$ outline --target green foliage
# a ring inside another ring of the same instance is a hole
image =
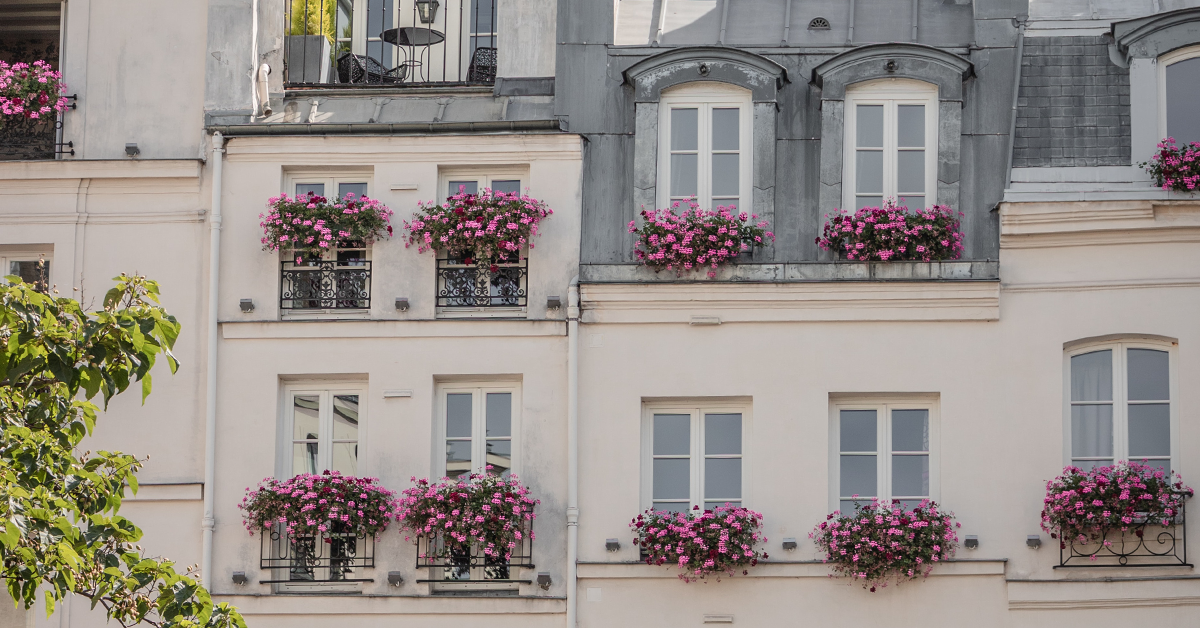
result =
[[[324,35],[333,47],[335,42],[336,10],[336,0],[289,0],[289,10],[290,22],[288,35]]]
[[[164,357],[173,373],[179,365],[171,350],[181,327],[158,303],[159,285],[145,277],[121,275],[105,298],[103,311],[87,312],[75,300],[44,294],[10,275],[10,285],[0,285],[0,523],[0,568],[11,596],[26,608],[33,606],[41,589],[48,614],[69,592],[88,598],[124,627],[143,622],[165,628],[245,628],[239,612],[226,604],[214,605],[208,592],[190,575],[177,573],[171,561],[147,557],[137,544],[143,533],[131,522],[118,514],[126,486],[136,493],[139,459],[117,452],[77,452],[77,447],[96,425],[98,407],[90,400],[101,394],[105,404],[140,380],[143,403],[151,388],[151,371],[158,357]]]

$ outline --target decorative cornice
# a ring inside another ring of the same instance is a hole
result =
[[[861,63],[891,59],[916,59],[940,65],[958,73],[965,80],[974,74],[973,64],[969,60],[936,47],[922,44],[910,43],[882,43],[861,46],[835,56],[813,68],[811,82],[819,87],[823,87],[824,76]]]
[[[1114,61],[1123,61],[1126,68],[1130,59],[1134,57],[1156,57],[1173,49],[1192,43],[1200,43],[1200,8],[1194,7],[1113,23],[1111,29],[1111,35],[1114,40],[1109,52],[1115,52]],[[1182,31],[1176,34],[1167,31]]]
[[[737,48],[714,46],[692,46],[672,49],[644,59],[634,64],[623,72],[623,77],[626,83],[633,84],[649,73],[661,70],[675,64],[693,62],[722,61],[744,66],[776,80],[776,90],[789,81],[786,69],[781,65],[765,57]]]
[[[1001,249],[1005,249],[1145,243],[1200,242],[1200,201],[1145,201],[1052,202],[1004,202],[1000,204]]]

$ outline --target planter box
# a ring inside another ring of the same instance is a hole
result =
[[[327,38],[321,35],[305,35],[303,36],[286,36],[285,41],[285,52],[287,64],[287,73],[285,79],[286,83],[328,83],[332,81],[331,74],[331,53],[330,44]]]

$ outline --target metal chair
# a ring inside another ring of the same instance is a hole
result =
[[[393,84],[402,83],[406,78],[408,68],[404,65],[388,70],[374,58],[368,56],[356,55],[348,52],[341,55],[338,60],[338,78],[340,83],[361,84]]]
[[[471,82],[494,83],[497,72],[497,49],[492,47],[481,47],[475,49],[468,70],[467,81]]]

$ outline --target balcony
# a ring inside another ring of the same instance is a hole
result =
[[[279,528],[262,534],[260,568],[264,570],[272,570],[270,579],[260,582],[264,584],[304,584],[372,582],[371,578],[363,578],[362,569],[374,568],[374,538],[367,536],[329,532],[317,536],[309,535],[291,536]]]
[[[1078,567],[1191,567],[1186,557],[1185,507],[1181,507],[1177,516],[1166,527],[1157,521],[1137,520],[1123,531],[1119,528],[1106,528],[1098,531],[1084,544],[1060,539],[1060,564],[1055,568]]]
[[[528,295],[527,284],[527,259],[511,262],[488,264],[453,258],[437,260],[436,306],[444,313],[491,312],[500,315],[526,308]]]
[[[496,0],[289,0],[285,5],[284,82],[287,89],[316,88],[376,88],[490,86],[495,82],[497,57]]]
[[[371,261],[362,259],[352,258],[348,259],[299,263],[288,261],[281,263],[280,300],[280,309],[284,312],[304,311],[309,313],[358,311],[369,310],[371,301]]]
[[[509,560],[485,555],[477,543],[467,548],[456,548],[448,546],[443,535],[435,533],[430,537],[417,537],[417,569],[429,569],[430,578],[417,581],[437,585],[434,589],[448,592],[483,588],[488,589],[514,589],[519,584],[530,584],[531,580],[519,578],[519,569],[533,569],[532,552],[531,521],[523,521],[521,529],[521,537]]]

